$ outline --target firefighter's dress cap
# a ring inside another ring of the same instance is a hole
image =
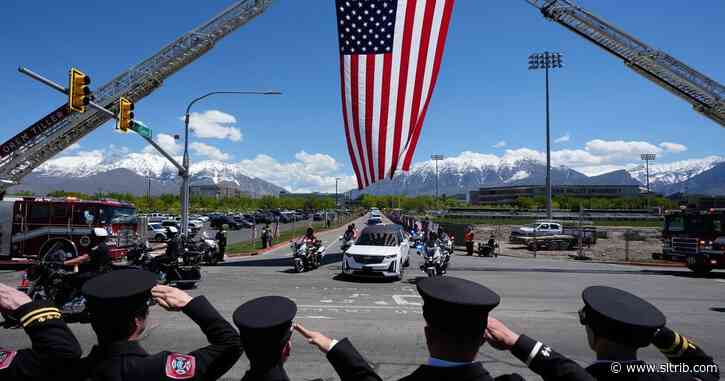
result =
[[[501,303],[499,295],[486,287],[474,282],[454,277],[432,277],[423,279],[417,283],[417,289],[423,300],[423,312],[426,322],[433,327],[456,334],[468,334],[486,330],[488,313]]]
[[[148,271],[129,269],[112,271],[93,278],[87,281],[82,288],[83,295],[87,298],[89,305],[95,307],[94,310],[99,311],[100,309],[121,310],[128,308],[133,308],[141,305],[150,299],[150,290],[159,283],[157,275]]]
[[[666,324],[666,317],[659,309],[644,299],[625,291],[616,288],[604,286],[593,286],[585,289],[582,294],[582,298],[585,304],[580,317],[582,324],[589,326],[596,334],[620,343],[643,347],[649,345],[655,333]]]

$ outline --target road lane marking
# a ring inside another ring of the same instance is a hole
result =
[[[399,305],[421,306],[423,304],[420,302],[413,302],[406,300],[409,298],[421,299],[419,295],[392,295],[393,300]]]
[[[311,319],[332,319],[334,318],[330,317],[319,315],[315,315],[311,316],[299,316],[296,318]]]

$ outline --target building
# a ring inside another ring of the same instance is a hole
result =
[[[192,184],[190,187],[190,197],[213,197],[217,199],[232,198],[240,197],[242,196],[249,197],[249,194],[240,190],[239,186],[231,182],[221,182],[217,183],[202,183]]]
[[[502,204],[515,204],[520,197],[530,197],[545,196],[545,185],[524,185],[522,186],[484,187],[478,190],[469,192],[469,200],[471,205]],[[552,185],[552,195],[557,196],[580,197],[590,198],[597,197],[638,197],[640,194],[640,185]]]

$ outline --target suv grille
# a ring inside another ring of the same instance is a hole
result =
[[[352,255],[353,259],[358,263],[365,264],[378,264],[383,262],[384,257],[382,256],[378,256],[356,255]]]

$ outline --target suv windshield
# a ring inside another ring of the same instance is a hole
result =
[[[357,245],[372,246],[396,246],[397,242],[394,234],[388,233],[363,233],[360,237],[356,243]]]

